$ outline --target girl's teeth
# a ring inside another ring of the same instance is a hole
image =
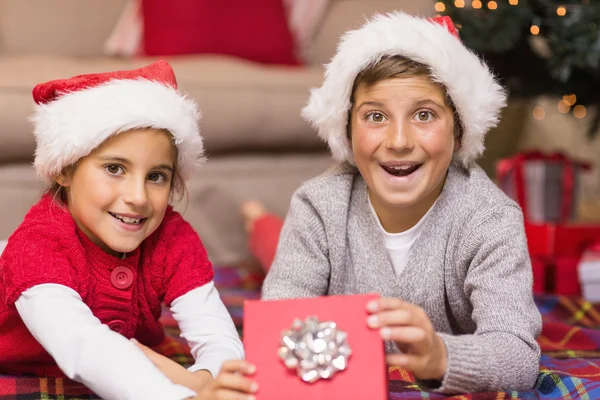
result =
[[[125,223],[130,224],[139,224],[141,221],[141,219],[137,219],[128,217],[121,216],[117,214],[113,214],[114,217],[118,219]]]
[[[136,224],[140,222],[140,219],[136,219],[128,217],[122,217],[122,220],[126,223]]]

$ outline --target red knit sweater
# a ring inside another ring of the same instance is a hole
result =
[[[159,228],[141,244],[139,248],[122,260],[106,253],[86,237],[78,228],[67,210],[54,203],[50,195],[45,195],[27,214],[24,221],[11,237],[0,259],[0,372],[16,374],[30,374],[46,376],[63,375],[52,358],[31,335],[18,315],[14,303],[23,291],[35,285],[49,283],[65,285],[75,290],[98,318],[128,338],[134,337],[140,342],[150,346],[160,343],[165,337],[159,322],[162,301],[169,307],[173,300],[193,289],[212,281],[213,271],[205,250],[197,234],[170,206]],[[117,288],[111,281],[111,274],[116,267],[127,267],[132,273],[133,282],[128,288]]]

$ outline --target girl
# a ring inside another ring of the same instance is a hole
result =
[[[340,164],[302,186],[293,196],[274,259],[263,287],[263,299],[275,299],[378,292],[383,298],[368,305],[369,317],[365,322],[387,340],[387,363],[409,369],[419,379],[446,393],[509,389],[526,390],[535,386],[539,365],[539,347],[535,340],[541,329],[541,318],[532,298],[532,276],[520,208],[499,190],[474,162],[484,149],[484,135],[496,124],[506,96],[486,66],[461,43],[449,17],[428,20],[397,13],[377,16],[360,29],[346,33],[327,69],[322,87],[313,90],[303,114],[318,130]]]
[[[183,180],[190,177],[202,161],[203,145],[198,128],[199,113],[195,104],[178,92],[174,73],[166,62],[160,61],[139,70],[87,75],[40,84],[32,91],[36,104],[34,119],[37,146],[34,164],[39,175],[52,187],[29,212],[10,240],[0,259],[0,369],[5,373],[47,375],[63,374],[83,383],[104,399],[154,399],[221,398],[226,395],[249,393],[254,389],[250,380],[242,375],[252,373],[252,366],[243,361],[244,352],[230,316],[221,301],[212,281],[213,271],[202,243],[191,227],[168,203],[185,189]],[[191,348],[196,363],[177,380],[187,386],[173,384],[129,338],[150,346],[159,344],[165,336],[158,321],[163,301],[169,306]]]

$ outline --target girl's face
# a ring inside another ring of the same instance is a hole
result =
[[[425,76],[407,76],[379,81],[369,88],[359,85],[354,94],[354,104],[351,115],[351,139],[354,158],[358,169],[368,185],[370,200],[384,228],[390,232],[400,232],[408,229],[418,222],[434,203],[440,193],[455,149],[458,145],[454,137],[454,122],[453,111],[447,103],[443,89]]]
[[[151,234],[155,231],[162,221],[168,205],[175,164],[176,152],[170,136],[167,132],[151,129],[138,129],[117,134],[108,139],[88,156],[81,159],[72,172],[60,184],[67,188],[67,200],[68,208],[77,225],[91,241],[95,243],[105,251],[116,256],[133,251]]]

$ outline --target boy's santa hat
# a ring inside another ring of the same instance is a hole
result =
[[[195,102],[182,95],[177,89],[177,82],[171,66],[165,61],[158,61],[148,66],[135,70],[83,75],[63,80],[56,80],[37,85],[32,92],[36,105],[32,118],[37,145],[34,164],[39,175],[49,182],[66,167],[72,165],[89,154],[111,136],[129,130],[139,128],[152,128],[168,130],[171,134],[178,153],[178,165],[181,176],[186,180],[203,161],[203,144],[198,125],[200,113]]]
[[[355,79],[360,72],[386,56],[400,55],[428,66],[433,80],[444,86],[457,110],[462,128],[461,147],[455,154],[455,159],[468,168],[484,150],[484,138],[489,129],[497,125],[501,109],[506,105],[506,94],[503,88],[497,83],[489,69],[480,59],[463,45],[450,18],[442,17],[427,19],[411,16],[401,12],[395,12],[384,15],[378,15],[358,29],[348,32],[342,37],[336,54],[326,68],[324,84],[319,88],[312,89],[309,103],[303,110],[303,115],[318,131],[320,137],[327,142],[336,160],[354,162],[350,142],[347,136],[348,111],[351,107],[350,97]]]

